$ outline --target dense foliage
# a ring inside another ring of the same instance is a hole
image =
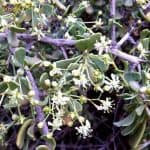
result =
[[[127,150],[131,149],[148,150],[150,146],[150,63],[150,2],[146,0],[91,0],[87,1],[69,0],[0,0],[0,148],[10,150],[20,149],[25,150],[50,150],[54,149],[97,150]]]

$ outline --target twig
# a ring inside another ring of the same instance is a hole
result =
[[[130,39],[130,36],[134,29],[134,27],[130,27],[132,28],[123,36],[119,42],[117,42],[116,48],[120,48],[123,44],[124,42],[128,40],[129,37]]]
[[[68,59],[68,56],[65,49],[63,48],[65,47],[61,47],[61,49],[63,53],[65,59]]]
[[[75,45],[77,41],[76,40],[64,39],[54,39],[50,37],[46,36],[44,37],[39,41],[42,42],[49,44],[52,44],[58,46],[66,46],[64,45],[69,46],[75,46]],[[132,63],[138,64],[142,62],[147,62],[135,56],[130,55],[126,53],[120,51],[119,52],[117,48],[112,48],[114,49],[110,51],[110,50],[108,51],[112,54],[119,57]],[[32,41],[37,40],[36,36],[30,35],[32,34],[28,34],[22,33],[24,34],[17,34],[17,38],[21,40],[28,40]],[[0,39],[5,38],[6,40],[7,36],[7,33],[0,33]],[[124,40],[122,39],[123,40],[121,41],[125,41],[126,39],[124,36]],[[122,42],[120,42],[122,43],[124,42]]]
[[[128,61],[135,64],[138,64],[142,62],[147,62],[145,60],[141,59],[138,57],[130,55],[121,51],[118,51],[118,49],[112,49],[114,50],[109,52],[116,56],[118,56],[118,57]]]
[[[58,0],[52,0],[55,5],[56,3],[56,6],[60,9],[64,11],[66,10],[66,7]]]
[[[34,98],[39,101],[40,101],[39,91],[36,84],[31,72],[28,70],[26,70],[26,74],[32,86],[32,88],[35,93],[35,94]],[[44,121],[44,114],[43,114],[41,106],[35,106],[35,109],[37,113],[37,121],[39,122]],[[44,127],[43,125],[42,131],[43,135],[47,135],[49,131],[48,132],[48,128],[45,122],[44,123]]]
[[[111,0],[111,5],[110,14],[113,20],[112,30],[111,35],[112,42],[112,46],[115,46],[116,44],[116,25],[114,23],[116,12],[116,0]]]

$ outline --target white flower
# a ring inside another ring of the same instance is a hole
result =
[[[90,1],[82,1],[81,4],[82,5],[86,8],[87,7],[90,5],[89,2]]]
[[[48,122],[48,125],[53,127],[54,132],[56,130],[61,130],[61,128],[60,128],[63,124],[63,122],[61,118],[56,118],[52,121],[54,122]]]
[[[59,92],[58,90],[57,95],[55,95],[52,97],[52,101],[56,104],[59,105],[63,105],[67,104],[70,100],[70,98],[66,96],[63,96],[63,94],[60,90]]]
[[[100,38],[100,42],[96,42],[94,45],[96,50],[99,51],[99,55],[102,54],[103,51],[108,48],[108,47],[111,42],[110,40],[106,39],[106,36],[101,36]]]
[[[80,86],[84,86],[82,87],[86,88],[86,86],[88,83],[88,81],[85,75],[86,74],[82,74],[79,79],[77,78],[73,78],[73,81],[75,85]]]
[[[93,25],[94,28],[98,28],[98,29],[102,27],[103,23],[102,19],[100,17],[98,21],[95,21],[95,25]]]
[[[102,45],[100,42],[96,42],[94,45],[95,49],[99,52],[99,55],[102,54],[103,50]]]
[[[116,74],[111,74],[111,78],[113,79],[109,79],[107,76],[106,79],[104,81],[105,85],[106,84],[104,88],[106,91],[112,91],[113,89],[117,91],[118,91],[123,88],[123,85],[122,87],[119,79],[119,76],[115,75]]]
[[[68,16],[66,20],[67,27],[70,23],[75,23],[77,20],[78,19],[72,16]]]
[[[109,112],[111,109],[113,105],[111,100],[110,102],[110,98],[107,97],[106,100],[100,100],[101,104],[102,102],[102,107],[101,105],[99,110],[104,110],[104,112]]]
[[[60,69],[58,68],[57,67],[55,62],[53,65],[53,69],[49,72],[50,76],[58,75],[62,75],[62,73]]]
[[[91,125],[89,121],[87,120],[86,119],[85,125],[82,125],[78,127],[75,127],[75,128],[80,135],[85,139],[87,137],[91,137],[91,133],[93,130],[92,128],[91,130]]]

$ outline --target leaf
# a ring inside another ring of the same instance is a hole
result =
[[[129,85],[133,90],[137,92],[137,90],[138,92],[140,88],[139,83],[140,79],[141,81],[141,77],[140,73],[136,72],[128,72],[126,73],[125,73],[124,77],[126,81],[127,81]]]
[[[25,63],[28,65],[33,66],[38,64],[42,61],[38,58],[36,57],[33,57],[25,56]]]
[[[19,84],[18,83],[14,81],[10,81],[9,83],[8,81],[8,86],[10,90],[14,90],[19,87]]]
[[[26,78],[24,77],[20,77],[21,89],[22,87],[23,94],[27,94],[28,93],[30,89],[29,84]]]
[[[143,39],[147,37],[150,37],[150,30],[149,29],[145,29],[143,30],[142,30],[140,34],[140,38]]]
[[[27,134],[34,142],[36,139],[36,138],[34,134],[34,130],[35,124],[31,125],[27,130]]]
[[[3,82],[1,82],[0,85],[0,94],[5,92],[6,91],[8,87],[7,83]]]
[[[26,54],[25,49],[22,47],[18,48],[17,48],[14,55],[15,60],[21,65],[25,64],[24,63],[25,56]]]
[[[135,110],[138,116],[141,116],[145,108],[145,106],[143,105],[140,106],[135,109]]]
[[[54,138],[52,136],[48,137],[49,136],[43,136],[44,139],[48,142],[50,149],[51,150],[55,150],[56,146],[56,142]]]
[[[144,134],[146,127],[147,120],[146,122],[146,119],[136,131],[134,135],[130,137],[129,142],[130,146],[134,149],[136,149],[140,143]]]
[[[96,68],[100,70],[101,72],[105,72],[108,68],[108,65],[105,64],[104,60],[102,60],[102,58],[100,56],[91,54],[90,57],[90,61],[91,59],[93,63],[92,63],[95,67],[96,65]]]
[[[141,77],[139,73],[137,72],[129,72],[125,73],[124,77],[127,82],[134,81],[140,81],[141,79]]]
[[[143,45],[143,48],[147,50],[149,50],[150,44],[150,38],[143,38],[145,39],[141,39],[143,40],[141,41]]]
[[[83,51],[88,50],[89,51],[93,49],[94,48],[94,44],[98,41],[100,40],[100,36],[101,34],[100,33],[96,33],[96,34],[90,36],[89,38],[78,40],[77,41],[75,45],[78,50]]]
[[[118,121],[119,122],[114,122],[114,125],[118,127],[123,127],[131,125],[134,121],[136,116],[136,114],[137,113],[133,112],[130,114],[122,120]]]
[[[124,93],[119,95],[119,96],[125,100],[132,100],[138,96],[134,94]]]
[[[81,56],[80,54],[79,56],[68,59],[64,60],[56,61],[56,66],[59,68],[65,69],[70,65],[73,63],[74,63],[80,60]]]
[[[144,115],[141,117],[139,117],[136,119],[135,120],[132,124],[132,125],[129,126],[124,128],[121,132],[122,135],[125,136],[129,135],[130,134],[131,135],[132,133],[132,136],[139,127],[139,125],[140,127],[142,123],[143,124],[144,119],[145,121],[145,116]]]
[[[16,144],[19,149],[22,149],[24,145],[25,135],[26,135],[26,131],[28,127],[32,122],[32,119],[29,119],[25,121],[19,130],[16,141]]]
[[[19,41],[16,36],[16,33],[11,31],[9,31],[8,34],[7,38],[8,42],[8,44],[12,47],[17,47],[19,43]]]
[[[76,100],[73,100],[73,101],[69,103],[69,108],[72,110],[70,111],[74,111],[81,112],[83,109],[82,105]]]
[[[40,145],[36,147],[36,150],[49,150],[48,146],[44,145]]]
[[[10,29],[12,32],[21,33],[25,32],[27,30],[25,28],[21,28],[14,25],[12,25],[11,24]]]
[[[47,16],[51,16],[53,14],[54,8],[52,5],[47,4],[43,4],[41,8],[41,12],[47,15]]]

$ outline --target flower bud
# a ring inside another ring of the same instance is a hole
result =
[[[51,63],[48,61],[44,61],[41,63],[45,66],[43,67],[47,67],[50,66]]]
[[[40,130],[41,129],[44,127],[44,122],[42,121],[38,123],[37,126]]]
[[[48,79],[47,78],[44,82],[47,87],[50,87],[50,80]]]
[[[85,120],[86,119],[82,116],[79,116],[78,118],[79,122],[83,123]]]
[[[35,96],[35,92],[32,90],[31,89],[28,93],[29,98],[30,97],[34,97]]]
[[[17,70],[17,74],[20,76],[22,76],[24,74],[24,70],[20,68],[20,69]]]

